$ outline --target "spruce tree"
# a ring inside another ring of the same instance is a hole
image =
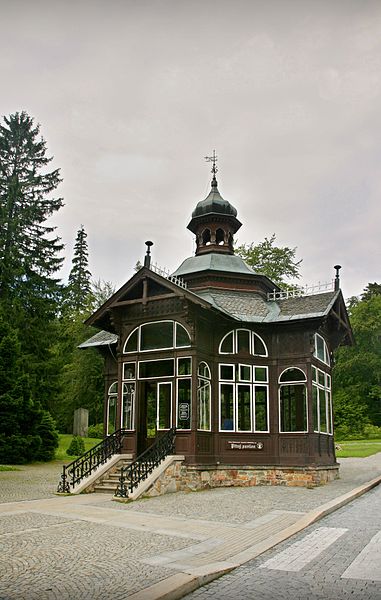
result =
[[[69,306],[76,311],[84,311],[89,305],[89,297],[91,290],[91,284],[90,282],[91,274],[88,268],[88,251],[87,236],[83,224],[78,231],[74,247],[74,253],[72,261],[72,268],[69,275],[67,292]]]
[[[58,168],[47,173],[47,166],[52,159],[46,155],[46,143],[39,134],[40,128],[25,111],[4,117],[4,123],[0,125],[0,298],[19,296],[27,301],[35,295],[44,296],[49,299],[57,291],[51,277],[60,268],[63,259],[58,256],[63,247],[59,238],[53,235],[55,228],[46,224],[46,220],[54,214],[63,204],[62,198],[51,198],[50,194],[56,189],[61,180]]]
[[[61,265],[63,260],[59,255],[63,247],[58,237],[54,235],[55,228],[47,224],[47,220],[63,205],[62,199],[50,197],[61,181],[58,169],[49,171],[48,166],[52,159],[47,154],[46,143],[40,135],[40,128],[26,112],[16,112],[0,122],[0,307],[14,330],[19,332],[18,337],[21,347],[20,351],[33,398],[47,408],[57,389],[56,357],[52,355],[51,348],[56,336],[56,317],[61,296],[61,287],[54,275]]]

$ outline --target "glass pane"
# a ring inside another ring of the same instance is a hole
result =
[[[171,387],[172,387],[170,383],[159,384],[159,402],[158,429],[169,429],[171,425]]]
[[[326,406],[326,402],[325,391],[319,388],[318,390],[319,398],[319,403],[320,425],[320,431],[326,433],[327,431],[327,423]]]
[[[198,429],[203,430],[210,430],[210,391],[211,389],[210,382],[199,378],[198,383]]]
[[[260,338],[259,337],[259,336],[254,333],[253,332],[253,337],[254,349],[253,354],[259,356],[267,356],[267,350],[264,344]]]
[[[133,410],[134,406],[135,386],[134,382],[129,384],[123,384],[123,406],[122,427],[129,430],[133,430]]]
[[[119,383],[115,382],[111,384],[108,391],[109,394],[117,394],[118,388],[118,384]]]
[[[174,376],[174,359],[162,359],[164,360],[152,361],[143,361],[139,362],[139,377],[143,379],[146,378],[150,378],[163,377]]]
[[[326,374],[326,386],[329,390],[331,387],[331,379],[330,375]]]
[[[198,370],[198,374],[203,377],[208,378],[210,379],[211,375],[210,374],[210,370],[208,366],[205,362],[201,362],[199,365]]]
[[[325,375],[322,371],[318,370],[318,381],[319,385],[324,386],[325,386]]]
[[[226,336],[221,344],[221,347],[220,352],[225,353],[233,353],[233,331]]]
[[[324,362],[325,362],[325,344],[324,340],[320,335],[316,334],[315,337],[315,356],[320,360]]]
[[[232,431],[234,428],[233,405],[233,392],[234,388],[233,384],[222,384],[220,390],[220,426],[221,430],[225,430]]]
[[[175,345],[177,348],[182,347],[190,346],[191,345],[191,341],[189,336],[185,328],[181,325],[177,323],[176,326],[176,341]]]
[[[268,398],[268,390],[267,386],[255,386],[255,431],[267,431],[269,427],[268,426],[267,410]]]
[[[312,387],[312,405],[313,415],[314,431],[318,432],[319,430],[319,426],[318,405],[318,389],[314,384]]]
[[[167,348],[173,348],[173,322],[167,322],[162,322],[145,324],[141,326],[141,333],[140,350],[149,350]]]
[[[117,404],[117,396],[115,395],[110,395],[108,399],[108,427],[107,434],[110,435],[115,432],[116,428],[116,424]]]
[[[312,380],[316,382],[317,382],[317,370],[313,365],[312,367]]]
[[[331,393],[332,392],[328,391],[325,393],[327,394],[327,398],[328,424],[327,429],[328,433],[332,434],[333,433],[332,420],[332,408]]]
[[[252,333],[247,330],[242,330],[238,329],[237,332],[237,353],[246,353],[246,354],[250,353],[250,338],[251,334]]]
[[[282,385],[280,389],[281,429],[282,432],[306,431],[307,421],[305,395],[305,385]]]
[[[255,367],[254,370],[254,380],[256,381],[263,382],[261,381],[265,382],[269,379],[266,378],[268,377],[267,372],[267,368],[265,367]]]
[[[305,381],[306,379],[304,372],[297,368],[290,368],[285,371],[281,374],[280,380],[281,382],[300,381]]]
[[[130,335],[126,343],[124,351],[127,352],[136,352],[138,348],[138,329],[137,327]]]
[[[239,380],[242,381],[251,381],[251,366],[247,365],[239,365]]]
[[[220,365],[220,379],[225,380],[234,380],[234,365]]]
[[[124,363],[123,368],[123,379],[135,379],[136,377],[136,366],[134,362],[130,362],[128,363]]]
[[[238,385],[237,396],[237,411],[238,431],[251,431],[252,427],[251,422],[251,385]]]
[[[178,381],[177,414],[177,429],[191,429],[191,379],[182,379]]]
[[[188,358],[179,358],[178,361],[178,375],[181,376],[186,375],[190,375],[191,373],[191,359],[190,357]]]
[[[146,390],[147,414],[147,438],[153,438],[156,436],[157,424],[157,383],[147,383]]]

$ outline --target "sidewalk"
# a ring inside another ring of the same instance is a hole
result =
[[[325,513],[352,499],[356,488],[365,489],[363,484],[372,480],[374,485],[381,480],[381,453],[364,459],[341,459],[341,479],[319,488],[312,489],[276,487],[230,488],[199,492],[174,494],[126,504],[114,503],[110,495],[94,494],[58,498],[53,494],[59,475],[59,464],[21,467],[22,471],[0,472],[0,521],[3,550],[0,560],[0,599],[59,598],[63,600],[75,598],[104,599],[119,597],[135,600],[162,598],[178,598],[250,559],[302,529]]]

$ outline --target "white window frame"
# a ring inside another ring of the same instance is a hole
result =
[[[138,361],[137,378],[139,380],[145,381],[146,380],[155,380],[159,379],[166,378],[168,379],[169,377],[174,378],[176,377],[176,373],[175,369],[176,367],[174,358],[162,358],[158,359],[154,359]],[[152,376],[148,377],[141,377],[140,374],[140,364],[142,363],[153,362],[160,362],[162,361],[172,361],[173,363],[173,375]]]
[[[137,368],[136,361],[127,361],[122,363],[122,380],[125,381],[135,381],[137,378]],[[127,365],[131,365],[129,364],[134,364],[135,366],[135,377],[133,378],[127,378],[125,375],[125,370]]]
[[[172,427],[173,423],[173,381],[161,381],[157,383],[157,387],[156,410],[156,431],[168,431]],[[170,385],[170,419],[169,428],[165,428],[163,429],[159,428],[159,423],[160,393],[160,385]]]
[[[315,359],[319,361],[328,366],[331,366],[330,356],[328,348],[326,341],[323,336],[317,333],[315,333],[314,338],[314,351],[313,355]],[[317,339],[319,338],[322,340],[324,349],[324,359],[319,358],[317,355]]]
[[[180,356],[176,358],[176,376],[177,378],[181,378],[192,377],[193,365],[192,357],[190,356]],[[191,364],[191,370],[189,374],[184,375],[180,375],[179,372],[179,360],[183,360],[184,359],[189,359]]]
[[[178,349],[179,350],[191,347],[191,337],[186,327],[181,323],[177,321],[169,319],[164,319],[162,320],[145,322],[136,327],[131,331],[127,337],[123,346],[123,354],[127,354],[145,353],[163,351],[174,349]],[[141,350],[141,328],[147,325],[155,324],[159,324],[162,323],[173,323],[172,346],[166,347],[156,348],[145,350]],[[184,346],[176,346],[177,330],[178,325],[184,329],[187,334],[189,338],[189,344]],[[138,330],[137,350],[126,351],[126,347],[130,337]]]
[[[270,433],[270,428],[269,385],[269,367],[266,365],[250,365],[243,363],[219,363],[218,367],[219,381],[219,392],[218,396],[219,412],[219,432],[244,433]],[[238,430],[238,385],[250,386],[251,414],[251,430]],[[225,384],[229,384],[233,386],[233,430],[221,429],[221,386]],[[255,392],[257,387],[266,388],[266,414],[267,430],[258,430],[256,427],[256,396]],[[240,366],[250,367],[251,380],[240,380]],[[234,379],[223,379],[221,376],[221,367],[232,367]],[[255,380],[255,368],[262,368],[266,370],[266,381],[259,381]]]
[[[316,373],[316,381],[312,378],[312,387],[316,389],[317,397],[316,409],[317,415],[313,415],[314,417],[314,433],[333,436],[333,417],[332,400],[331,379],[331,375],[313,365],[311,370],[315,369]],[[327,431],[321,431],[320,418],[320,397],[319,390],[324,392],[325,402]],[[319,372],[323,374],[324,378],[324,386],[319,381]],[[317,424],[315,424],[315,417],[317,416]]]
[[[107,436],[111,435],[109,432],[109,407],[110,397],[111,397],[115,398],[116,402],[116,406],[115,407],[116,411],[115,416],[115,431],[117,427],[117,420],[118,398],[118,381],[114,381],[109,387],[108,389],[107,398],[107,413],[106,424],[107,430],[106,434]],[[116,388],[116,391],[114,392],[111,391],[112,386]]]
[[[238,331],[245,331],[249,332],[249,353],[251,356],[262,357],[268,357],[268,350],[267,346],[262,337],[258,334],[249,329],[245,328],[238,328],[228,332],[228,333],[224,335],[220,342],[218,352],[222,355],[228,355],[237,354],[238,338]],[[223,352],[221,349],[224,340],[233,333],[233,352]],[[263,345],[265,349],[265,354],[254,354],[255,342],[255,336],[259,339]]]
[[[122,382],[121,410],[121,427],[125,429],[127,431],[135,431],[136,427],[135,426],[135,409],[136,387],[136,380],[126,380]],[[132,407],[131,422],[132,426],[131,428],[123,427],[124,411],[124,385],[134,385],[134,389],[132,403]]]
[[[209,365],[204,361],[200,361],[197,371],[197,431],[201,431],[210,432],[211,430],[211,414],[212,404],[211,399],[212,401],[211,394],[211,371]],[[208,412],[209,414],[209,427],[206,429],[200,429],[198,425],[199,425],[199,418],[200,404],[199,393],[201,389],[199,386],[199,379],[205,384],[207,384],[209,392],[208,406],[209,408]],[[202,364],[206,366],[208,372],[208,376],[201,375],[199,371]]]
[[[278,404],[279,426],[279,433],[294,434],[303,434],[308,433],[309,429],[308,406],[308,401],[307,378],[306,373],[300,367],[290,366],[283,370],[279,376],[278,381]],[[283,431],[281,428],[282,419],[281,418],[281,388],[287,385],[303,385],[305,390],[305,403],[306,425],[306,429],[297,431]],[[298,370],[302,372],[304,376],[305,380],[301,380],[289,381],[281,382],[281,377],[286,371],[292,369]]]

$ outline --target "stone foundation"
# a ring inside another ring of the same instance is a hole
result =
[[[176,462],[167,468],[144,495],[150,497],[181,491],[196,491],[221,487],[245,487],[261,485],[276,485],[311,488],[322,485],[339,478],[339,465],[325,466],[297,467],[245,466],[241,467],[221,466],[187,466],[182,463]]]

